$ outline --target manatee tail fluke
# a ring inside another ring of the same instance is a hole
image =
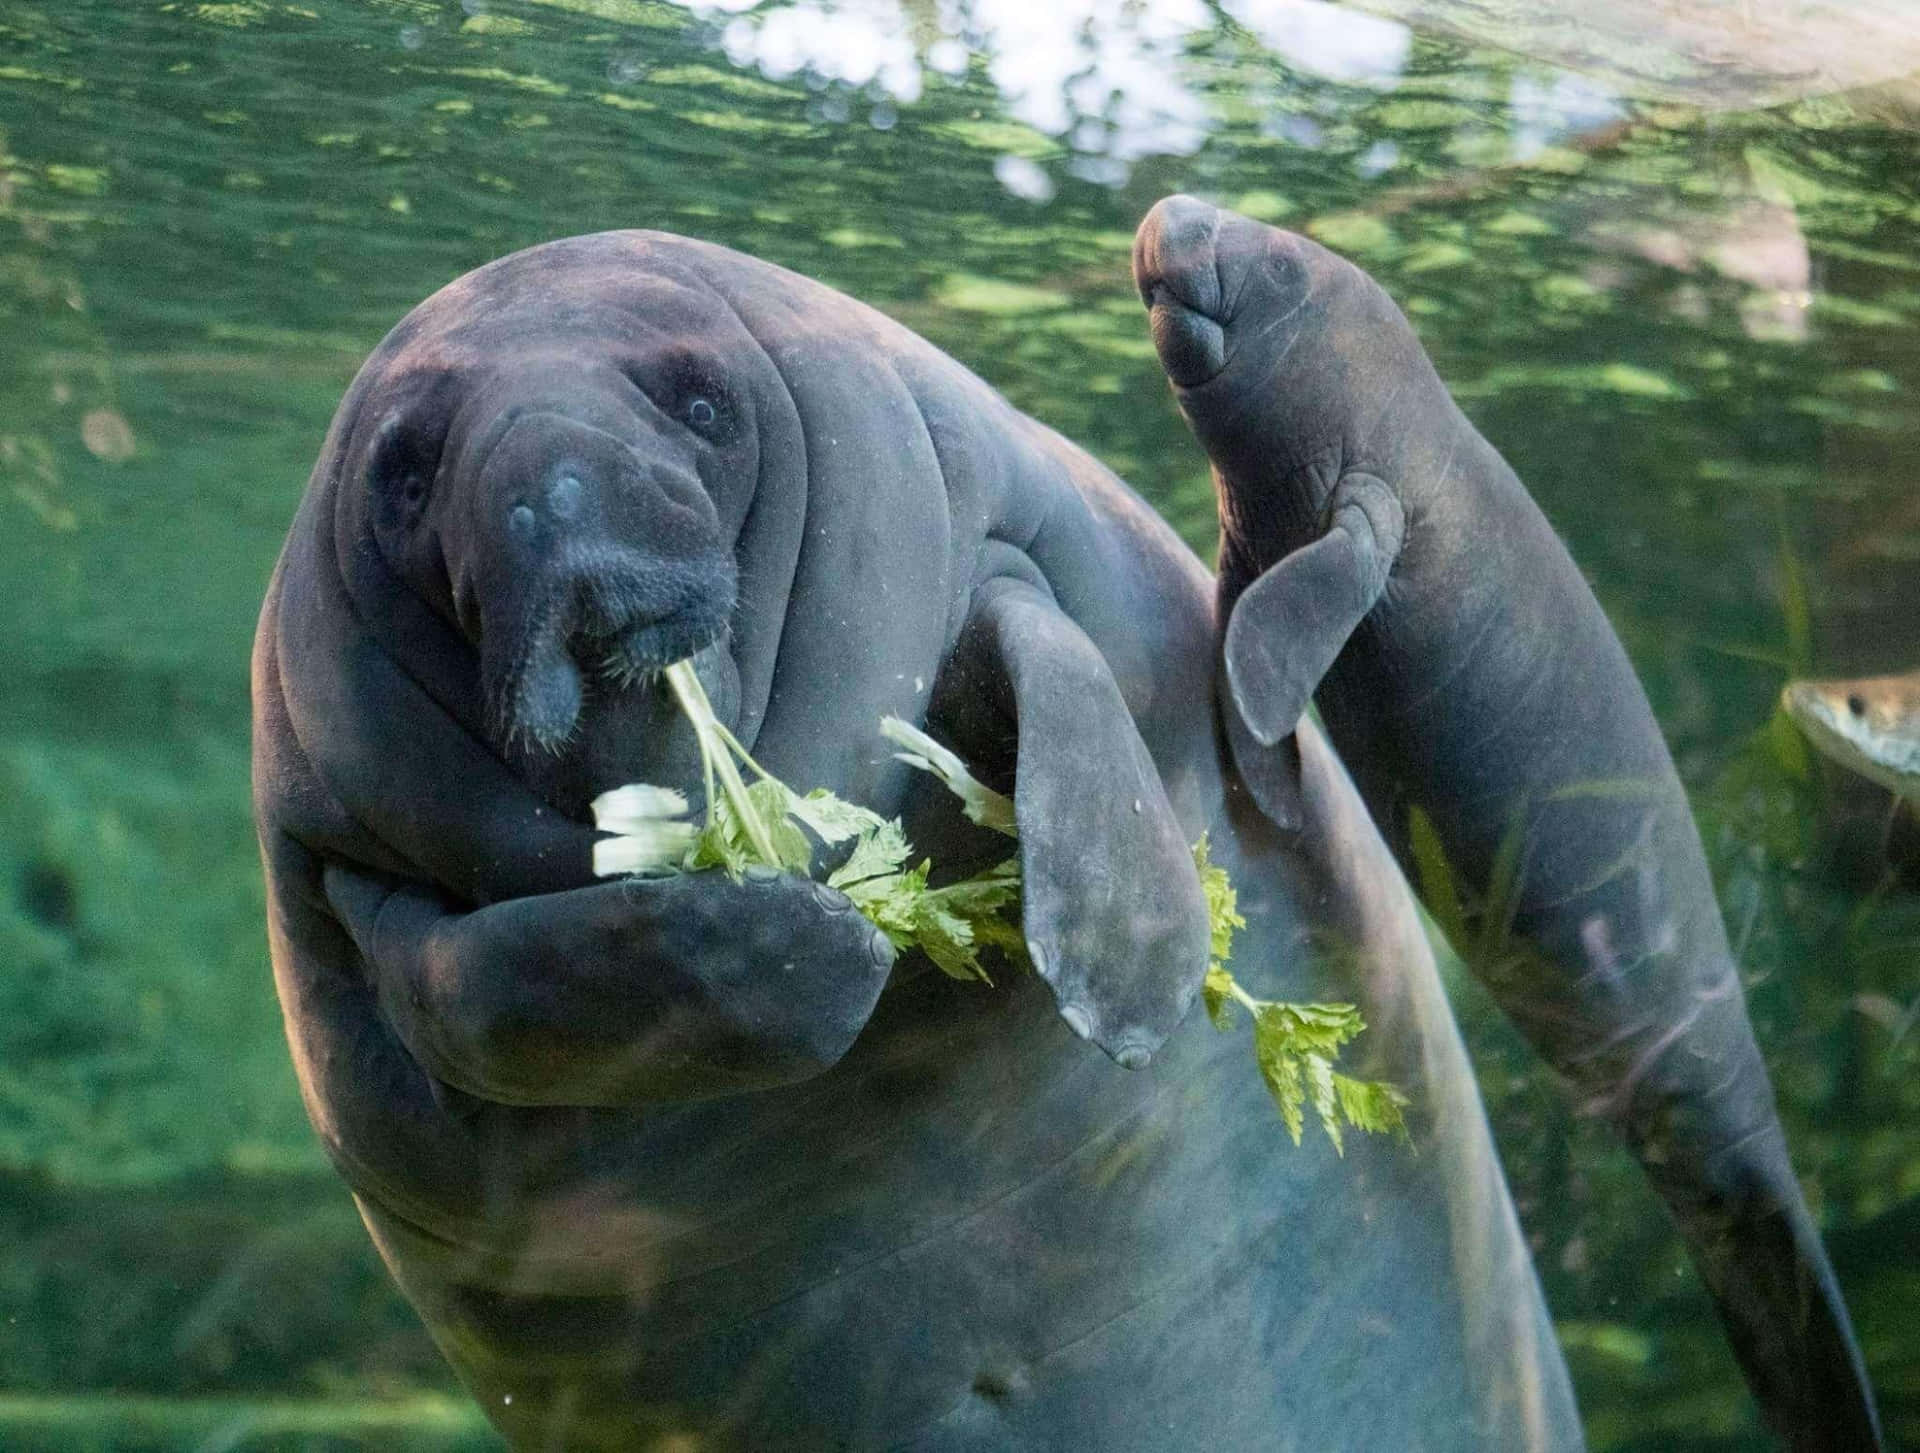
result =
[[[1796,1177],[1759,1048],[1747,1028],[1743,1002],[1729,958],[1723,991],[1698,991],[1692,1016],[1674,1016],[1655,1042],[1628,1052],[1632,1068],[1613,1076],[1612,1094],[1595,1106],[1615,1122],[1673,1216],[1721,1319],[1728,1341],[1766,1421],[1792,1453],[1847,1453],[1881,1448],[1881,1433],[1869,1383],[1839,1287]]]
[[[1711,1175],[1685,1188],[1661,1184],[1714,1299],[1736,1357],[1769,1423],[1791,1453],[1869,1453],[1884,1445],[1862,1358],[1853,1336],[1835,1277],[1792,1175],[1783,1136],[1776,1123],[1716,1156]]]

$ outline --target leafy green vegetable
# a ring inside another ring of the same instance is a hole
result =
[[[1341,1048],[1367,1028],[1354,1004],[1294,1003],[1258,1000],[1246,992],[1225,968],[1236,929],[1246,927],[1227,873],[1211,862],[1205,835],[1192,848],[1209,911],[1211,957],[1201,991],[1206,1010],[1216,1029],[1230,1029],[1236,1004],[1252,1015],[1255,1057],[1263,1078],[1296,1147],[1302,1140],[1306,1106],[1310,1103],[1338,1153],[1344,1154],[1343,1124],[1371,1133],[1389,1133],[1404,1141],[1409,1140],[1403,1113],[1409,1099],[1390,1083],[1357,1080],[1333,1069]]]
[[[756,864],[806,874],[815,851],[809,833],[826,847],[852,842],[844,862],[827,878],[902,951],[918,948],[941,970],[954,978],[992,983],[979,951],[991,946],[1018,965],[1028,961],[1017,919],[1020,885],[1018,860],[1009,859],[970,879],[929,888],[930,860],[907,868],[912,850],[900,824],[818,788],[800,795],[765,771],[717,718],[688,660],[666,667],[666,679],[699,740],[707,797],[706,820],[700,828],[682,820],[689,809],[683,793],[639,783],[604,794],[592,804],[597,827],[614,835],[594,847],[596,875],[723,869],[735,877]],[[951,751],[896,717],[881,722],[888,738],[909,749],[900,758],[937,775],[960,797],[973,821],[1013,834],[1012,801],[976,780]],[[757,779],[748,786],[738,768],[748,768]]]
[[[824,788],[817,788],[802,796],[788,793],[788,811],[802,822],[825,844],[834,845],[884,825],[878,815],[866,809],[842,800]]]
[[[815,845],[852,845],[826,882],[841,892],[902,951],[919,948],[942,972],[962,981],[992,982],[979,954],[990,947],[1018,966],[1032,967],[1019,922],[1021,879],[1017,857],[958,882],[930,888],[931,860],[908,867],[913,851],[900,824],[818,788],[801,796],[766,772],[717,718],[688,661],[668,666],[665,677],[699,738],[707,805],[704,825],[686,822],[687,798],[675,790],[639,783],[606,793],[593,802],[596,825],[609,836],[593,850],[596,875],[722,869],[735,876],[756,863],[803,874],[810,870]],[[1390,1084],[1356,1080],[1333,1068],[1341,1049],[1367,1027],[1355,1005],[1262,1001],[1250,996],[1225,968],[1236,930],[1246,927],[1227,873],[1211,862],[1204,834],[1192,849],[1209,912],[1210,957],[1202,987],[1205,1008],[1216,1029],[1230,1029],[1236,1005],[1252,1014],[1256,1063],[1295,1144],[1301,1144],[1306,1108],[1311,1105],[1337,1151],[1344,1154],[1343,1126],[1406,1138],[1405,1096]],[[903,749],[898,759],[935,775],[959,797],[971,821],[1017,838],[1013,801],[974,778],[954,752],[899,718],[884,717],[880,731]],[[743,765],[757,778],[750,786],[739,774]]]
[[[895,754],[898,760],[935,774],[962,800],[964,813],[975,823],[1016,838],[1018,834],[1013,800],[976,780],[951,750],[899,718],[889,715],[881,719],[880,730],[885,737],[910,750]]]
[[[1217,1029],[1225,1030],[1230,1026],[1232,1002],[1237,985],[1222,965],[1231,954],[1234,933],[1247,925],[1237,909],[1237,895],[1225,871],[1210,862],[1208,837],[1204,833],[1192,849],[1208,909],[1210,930],[1210,959],[1202,987],[1203,1002],[1209,1018]]]

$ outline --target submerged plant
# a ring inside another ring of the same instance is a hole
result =
[[[683,792],[637,783],[604,793],[592,803],[596,824],[606,836],[593,849],[597,876],[723,869],[735,877],[756,864],[806,875],[811,868],[815,839],[829,848],[852,844],[825,882],[842,893],[902,951],[918,949],[949,977],[992,984],[979,952],[990,946],[1016,966],[1031,966],[1020,925],[1020,866],[1012,857],[973,876],[937,887],[929,886],[931,859],[909,868],[913,852],[900,823],[818,788],[801,795],[768,773],[716,716],[689,660],[667,666],[664,678],[699,741],[706,803],[705,821],[694,824]],[[1210,915],[1210,959],[1202,989],[1206,1010],[1217,1029],[1230,1029],[1236,1004],[1251,1015],[1256,1062],[1293,1142],[1300,1145],[1307,1106],[1311,1105],[1337,1151],[1344,1154],[1343,1127],[1407,1138],[1404,1095],[1390,1083],[1356,1080],[1333,1068],[1341,1048],[1367,1027],[1354,1004],[1263,1001],[1249,995],[1225,969],[1235,930],[1246,926],[1226,871],[1211,862],[1205,835],[1192,848]],[[1013,801],[975,778],[956,754],[907,722],[890,715],[881,719],[880,732],[899,747],[898,760],[936,775],[961,801],[968,819],[1015,839],[1018,835]]]

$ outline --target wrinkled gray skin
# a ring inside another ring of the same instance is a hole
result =
[[[1219,589],[1227,712],[1241,722],[1233,742],[1253,781],[1280,783],[1267,805],[1286,820],[1285,753],[1310,695],[1388,837],[1408,863],[1408,810],[1425,810],[1482,940],[1470,961],[1533,1044],[1569,1079],[1588,1108],[1616,1125],[1677,1217],[1766,1418],[1796,1451],[1877,1448],[1876,1414],[1838,1289],[1794,1176],[1686,797],[1631,665],[1580,573],[1513,472],[1457,408],[1397,307],[1362,271],[1310,241],[1182,196],[1156,205],[1136,235],[1134,273],[1180,406],[1213,463],[1222,525]]]
[[[1253,807],[1227,762],[1212,697],[1215,627],[1208,573],[1120,481],[923,342],[859,304],[777,268],[663,233],[623,232],[553,243],[479,269],[423,304],[374,352],[341,406],[272,582],[255,646],[255,783],[276,975],[307,1108],[390,1267],[489,1416],[520,1448],[1571,1448],[1579,1436],[1566,1381],[1412,900],[1344,774],[1318,737],[1301,735],[1297,838],[1279,835]],[[1046,976],[964,986],[892,951],[837,892],[776,873],[595,883],[584,804],[622,781],[698,782],[690,737],[650,671],[691,649],[719,713],[772,772],[904,815],[915,843],[957,874],[1004,856],[1005,840],[968,826],[945,791],[895,761],[875,728],[884,711],[926,722],[1017,801],[1028,934]],[[1241,888],[1240,977],[1270,997],[1357,999],[1372,1024],[1352,1061],[1411,1093],[1418,1155],[1391,1143],[1288,1145],[1241,1032],[1223,1036],[1189,1009],[1206,956],[1206,919],[1187,845],[1204,833]]]

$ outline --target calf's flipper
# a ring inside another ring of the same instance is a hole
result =
[[[1237,706],[1223,670],[1215,676],[1215,691],[1224,735],[1239,778],[1261,813],[1278,827],[1290,832],[1298,832],[1306,820],[1301,757],[1297,736],[1291,733],[1269,747],[1258,742]]]
[[[1269,747],[1293,732],[1317,687],[1358,626],[1378,603],[1400,548],[1405,527],[1401,507],[1390,485],[1370,474],[1350,473],[1342,477],[1329,500],[1330,527],[1324,535],[1280,559],[1253,582],[1235,602],[1226,626],[1224,659],[1232,701],[1254,740]]]

